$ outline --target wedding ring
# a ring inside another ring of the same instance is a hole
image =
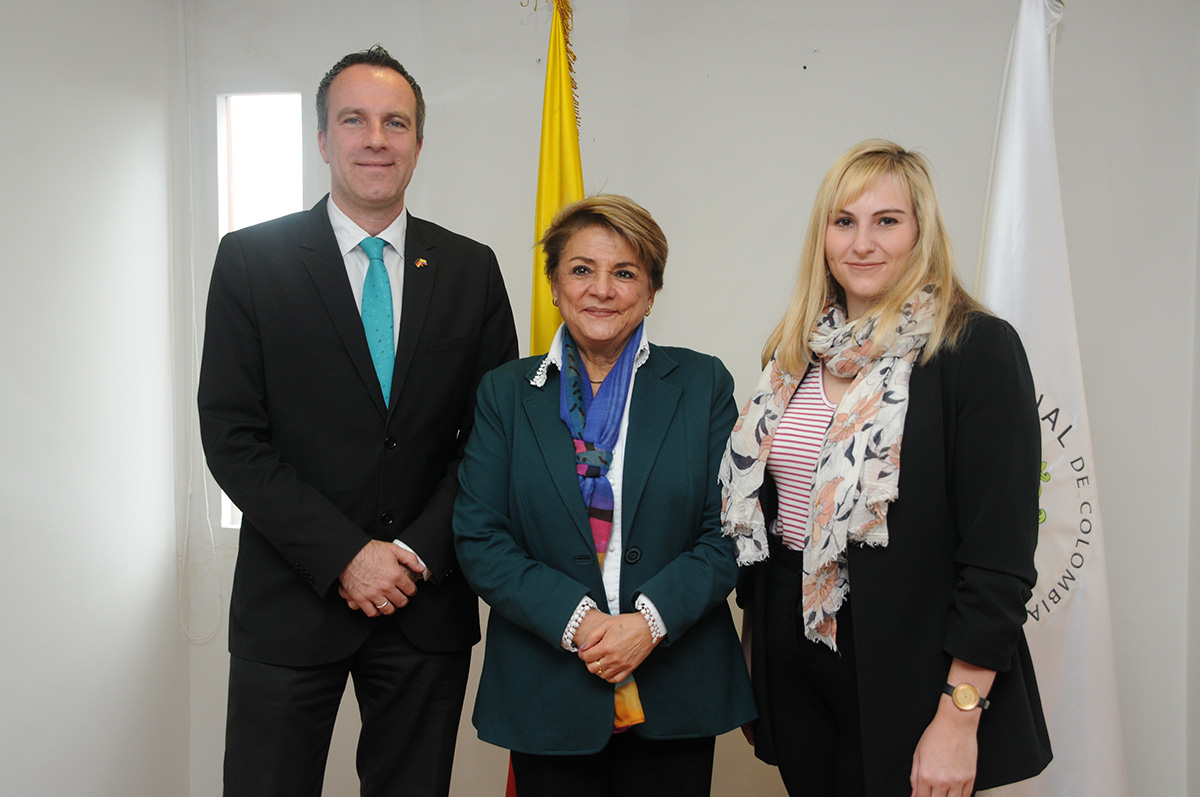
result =
[[[598,663],[596,674],[601,677],[603,676],[603,669]]]
[[[389,605],[390,601],[386,599],[385,600],[383,604],[376,605],[376,608],[381,610]]]

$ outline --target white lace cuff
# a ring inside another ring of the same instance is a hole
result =
[[[640,594],[635,601],[635,606],[645,619],[649,627],[652,639],[652,643],[657,644],[666,634],[665,626],[659,613],[651,600],[643,594]]]
[[[561,646],[566,650],[575,653],[578,649],[574,642],[574,638],[579,626],[587,612],[594,609],[598,611],[598,604],[591,598],[584,595],[571,617],[563,633],[561,640]]]

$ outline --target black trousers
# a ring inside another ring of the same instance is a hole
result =
[[[589,755],[539,755],[513,752],[511,757],[518,797],[685,797],[706,797],[710,794],[715,745],[715,736],[689,739],[649,740],[638,736],[632,730],[613,735],[603,751]]]
[[[314,667],[287,667],[231,657],[224,771],[225,796],[232,797],[303,797],[320,795],[333,728],[348,676],[352,677],[362,722],[356,760],[362,795],[448,795],[457,732],[469,668],[470,651],[434,655],[415,648],[394,623],[381,618],[361,649],[348,659]]]
[[[766,667],[772,726],[782,779],[790,795],[821,795],[825,797],[866,797],[851,606],[848,599],[837,613],[837,652],[804,636],[802,616],[802,554],[772,544],[767,574],[765,627]]]

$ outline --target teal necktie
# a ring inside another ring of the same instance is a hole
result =
[[[362,240],[359,245],[367,255],[370,261],[363,287],[361,316],[374,367],[380,383],[385,404],[389,404],[395,353],[394,347],[393,304],[389,278],[383,260],[383,251],[387,242],[379,238],[369,237]]]

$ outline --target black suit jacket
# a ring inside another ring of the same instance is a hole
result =
[[[518,354],[511,310],[496,259],[490,248],[410,215],[406,234],[402,307],[390,406],[385,405],[341,255],[328,216],[325,198],[312,209],[226,235],[218,250],[209,295],[198,401],[204,448],[213,476],[244,514],[230,610],[230,652],[243,658],[300,667],[345,658],[360,646],[374,622],[398,622],[411,642],[428,651],[463,650],[479,640],[477,600],[456,568],[451,527],[457,468],[472,420],[476,387],[484,373]],[[348,608],[335,590],[339,573],[371,538],[404,541],[423,558],[433,576],[391,620],[373,620]]]
[[[937,709],[952,657],[998,671],[979,725],[976,790],[1035,776],[1051,761],[1051,749],[1023,624],[1035,580],[1034,553],[1036,544],[1041,440],[1032,378],[1018,334],[1003,320],[980,314],[973,317],[956,347],[913,369],[902,443],[899,496],[888,510],[889,541],[887,547],[848,546],[849,577],[867,794],[907,794],[913,751]],[[752,678],[761,716],[756,728],[756,755],[770,762],[801,751],[776,750],[770,724],[774,721],[764,662],[763,604],[765,564],[741,569],[738,596],[758,627],[752,634]],[[777,496],[769,477],[760,496],[768,521],[776,514]]]

